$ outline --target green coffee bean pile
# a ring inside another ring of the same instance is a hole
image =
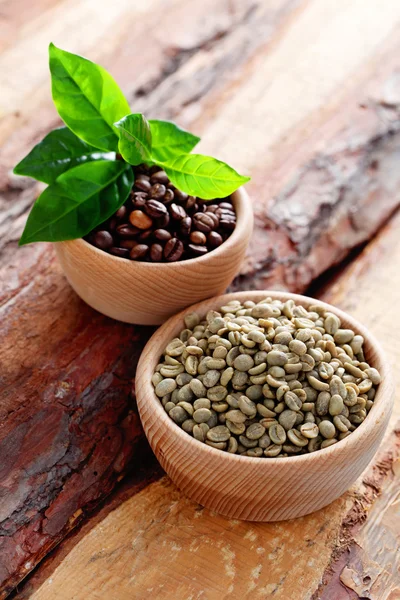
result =
[[[380,373],[365,361],[362,336],[342,326],[339,317],[316,305],[306,309],[290,300],[284,302],[267,298],[258,303],[232,301],[218,311],[209,311],[204,321],[194,312],[185,317],[186,328],[168,344],[152,378],[156,394],[170,417],[186,432],[197,440],[220,450],[252,457],[285,457],[312,452],[329,447],[351,434],[365,419],[373,403],[377,387],[381,381]]]

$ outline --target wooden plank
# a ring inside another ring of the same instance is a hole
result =
[[[251,597],[259,600],[272,596],[278,600],[299,599],[343,600],[354,597],[348,593],[353,589],[363,598],[394,600],[399,590],[398,572],[400,557],[398,553],[399,533],[400,434],[394,430],[400,411],[400,394],[398,394],[391,428],[376,458],[349,492],[328,507],[312,515],[291,521],[267,524],[228,520],[200,507],[182,496],[168,478],[155,482],[111,511],[104,510],[93,528],[87,527],[75,538],[63,543],[61,563],[56,557],[28,583],[21,597],[33,600],[95,599],[112,595],[122,600],[134,597],[143,598],[150,594],[159,599],[179,598],[208,599]],[[323,298],[345,309],[364,322],[380,340],[395,365],[400,359],[400,348],[397,310],[400,300],[400,290],[396,276],[400,257],[400,212],[384,231],[339,278],[335,286],[324,293]],[[331,555],[339,559],[343,556],[335,585],[328,583],[333,567]],[[323,577],[326,584],[315,591]],[[398,383],[400,375],[395,372]]]
[[[244,122],[251,126],[253,108],[262,120],[275,106],[276,94],[269,95],[265,87],[266,73],[271,72],[279,89],[298,89],[297,69],[289,69],[290,77],[282,80],[278,67],[284,70],[287,58],[297,59],[302,74],[301,109],[286,110],[276,122],[257,122],[257,131],[266,141],[265,152],[250,155],[252,164],[241,150],[233,164],[239,169],[248,165],[254,178],[249,189],[255,199],[258,224],[251,253],[235,286],[244,288],[274,286],[300,291],[323,270],[343,257],[357,244],[371,236],[399,203],[399,105],[396,89],[399,46],[397,4],[381,10],[375,3],[361,4],[357,0],[341,5],[329,1],[325,15],[316,0],[253,2],[251,11],[241,2],[206,0],[201,4],[175,0],[162,12],[141,4],[143,14],[132,12],[121,18],[126,3],[117,3],[112,12],[116,29],[106,37],[106,22],[96,19],[98,30],[79,40],[77,51],[96,45],[92,56],[110,67],[130,96],[150,104],[158,115],[170,116],[173,105],[182,109],[182,124],[190,124],[204,133],[208,151],[218,150],[219,117],[214,127],[215,111],[224,116],[229,129],[236,95],[242,99]],[[137,355],[149,332],[113,323],[85,307],[67,286],[48,245],[40,244],[15,250],[28,208],[39,188],[7,176],[7,168],[56,121],[41,66],[24,91],[30,102],[23,105],[23,116],[4,120],[3,138],[12,130],[1,150],[3,220],[1,224],[2,330],[4,344],[2,379],[4,390],[0,439],[9,454],[19,455],[14,466],[5,461],[6,492],[11,498],[2,525],[2,577],[16,582],[77,522],[107,493],[125,470],[139,431],[128,383],[132,373],[131,354]],[[329,72],[322,73],[319,55],[335,60],[334,47],[343,44],[353,58],[348,62],[339,51],[331,85],[327,82],[316,104],[311,82],[323,77],[329,80]],[[47,433],[40,449],[46,463],[41,464],[25,449],[35,446],[35,413],[47,409]],[[72,24],[69,2],[56,13],[58,30],[65,36]],[[363,13],[358,36],[340,26],[346,18],[356,18],[359,10]],[[319,41],[303,66],[298,48],[314,38]],[[76,16],[91,15],[95,5],[85,0]],[[44,467],[49,469],[44,493],[38,482]],[[63,437],[71,444],[64,460],[60,441]],[[109,447],[103,432],[104,420],[112,433]],[[12,110],[12,90],[6,89],[7,110]],[[250,147],[247,136],[235,139],[235,144]],[[15,432],[21,430],[24,443],[18,448]],[[163,113],[166,86],[172,96]],[[33,535],[28,523],[37,528],[32,545],[26,541]],[[100,463],[102,469],[92,468],[91,456]],[[132,61],[139,46],[142,60]],[[51,31],[51,22],[41,22],[45,30]],[[269,130],[273,123],[272,144],[268,143]],[[77,31],[84,32],[85,24],[77,23]],[[32,73],[38,67],[32,54]],[[377,21],[376,30],[371,31],[371,21]],[[143,74],[142,63],[151,67]],[[16,45],[20,57],[24,46]]]

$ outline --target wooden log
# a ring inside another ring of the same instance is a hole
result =
[[[157,117],[179,116],[179,122],[203,134],[202,151],[216,154],[253,175],[249,193],[254,197],[258,224],[251,251],[235,287],[244,289],[271,286],[301,291],[320,273],[346,255],[354,246],[372,236],[398,204],[399,174],[396,164],[399,138],[399,103],[396,80],[400,6],[394,2],[383,11],[371,2],[367,9],[357,0],[341,5],[331,0],[321,9],[317,1],[274,0],[270,3],[254,2],[250,11],[245,3],[209,0],[201,3],[172,0],[166,13],[155,0],[139,10],[128,2],[115,3],[110,19],[102,19],[98,1],[59,3],[37,17],[36,28],[25,22],[21,37],[0,54],[1,73],[13,73],[24,59],[29,66],[29,76],[1,80],[0,163],[0,193],[1,317],[1,461],[0,579],[5,594],[111,489],[126,470],[140,432],[129,384],[137,357],[149,331],[114,323],[81,304],[62,277],[49,245],[42,244],[16,249],[28,208],[41,187],[8,176],[9,168],[58,121],[49,97],[43,43],[57,21],[56,43],[63,45],[76,24],[72,50],[83,52],[109,67],[137,106],[149,106]],[[306,39],[316,39],[303,61],[298,50]],[[295,99],[280,110],[280,99],[292,89]],[[141,47],[141,61],[131,61],[136,48]],[[208,11],[213,16],[199,25],[199,18]],[[348,24],[357,21],[358,37]],[[30,47],[41,49],[28,60]],[[309,82],[319,81],[319,94]],[[96,27],[85,27],[93,16]],[[144,74],[143,61],[152,66]],[[116,27],[109,36],[110,22]]]
[[[224,518],[190,501],[165,477],[135,494],[117,493],[110,507],[104,507],[93,524],[89,523],[63,543],[61,547],[23,587],[19,597],[34,600],[70,600],[96,600],[99,588],[103,597],[129,598],[150,596],[162,600],[172,598],[205,598],[210,599],[251,597],[257,600],[268,598],[307,600],[344,600],[362,598],[393,600],[398,597],[400,557],[398,551],[400,536],[398,525],[398,493],[400,481],[400,436],[399,432],[400,398],[398,393],[391,426],[377,456],[350,491],[326,508],[306,517],[278,523],[250,523]],[[322,297],[350,312],[369,327],[382,343],[394,366],[400,359],[397,320],[400,292],[396,275],[400,257],[400,212],[395,219],[339,278],[334,286],[325,290]],[[394,374],[400,384],[398,369]]]

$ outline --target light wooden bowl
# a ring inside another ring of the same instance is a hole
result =
[[[253,215],[251,202],[245,190],[241,188],[231,196],[237,215],[236,226],[230,237],[218,248],[203,256],[179,262],[167,263],[155,263],[135,262],[110,255],[96,248],[82,239],[78,239],[54,244],[60,264],[70,284],[79,296],[89,305],[100,312],[115,319],[130,323],[150,325],[163,323],[167,318],[193,303],[224,292],[238,272],[253,230]]]
[[[321,305],[338,315],[345,327],[350,327],[365,338],[366,359],[381,372],[383,380],[377,391],[374,403],[365,421],[348,437],[332,446],[314,453],[280,459],[253,458],[234,455],[215,449],[197,441],[185,432],[170,419],[155,394],[151,382],[151,377],[167,343],[184,328],[183,317],[187,310],[173,317],[154,334],[144,349],[139,362],[136,379],[136,391],[138,408],[145,433],[159,462],[178,487],[193,500],[228,517],[256,521],[274,521],[298,517],[315,511],[327,505],[344,493],[364,470],[374,455],[384,435],[392,409],[394,390],[389,366],[378,343],[365,327],[348,315],[329,305],[307,297],[282,292],[257,291],[235,293],[210,299],[189,308],[204,316],[209,309],[216,309],[234,299],[244,301],[250,299],[257,302],[268,296],[285,300],[291,298],[297,303],[306,307],[311,304]]]

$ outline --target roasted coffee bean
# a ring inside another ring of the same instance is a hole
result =
[[[151,175],[150,180],[151,184],[159,183],[165,185],[169,184],[169,179],[167,175],[164,170],[159,170]]]
[[[145,230],[150,228],[153,223],[152,219],[141,210],[135,210],[129,214],[129,219],[130,223],[135,227],[141,230]]]
[[[214,229],[215,225],[214,221],[211,216],[205,213],[201,213],[197,212],[193,217],[193,224],[196,229],[204,233],[208,233]]]
[[[119,246],[122,248],[127,249],[131,249],[138,244],[138,241],[134,239],[121,239],[119,243]]]
[[[189,196],[186,201],[185,203],[185,207],[187,211],[189,211],[193,209],[195,207],[196,203],[196,197],[192,196]]]
[[[179,239],[175,238],[171,238],[165,245],[163,254],[165,259],[169,262],[173,262],[177,261],[181,258],[184,249],[183,244]]]
[[[199,245],[205,245],[207,240],[205,234],[199,231],[193,231],[190,235],[190,240],[192,244]],[[222,237],[221,240],[222,242]]]
[[[157,229],[161,228],[167,228],[170,223],[170,216],[168,212],[166,214],[162,216],[155,220],[155,226]]]
[[[236,220],[228,220],[224,218],[221,218],[221,220],[219,222],[220,227],[223,229],[230,231],[234,230],[236,225]]]
[[[130,258],[133,260],[138,260],[144,257],[147,253],[149,249],[148,245],[142,244],[136,244],[138,245],[134,246],[130,252]]]
[[[147,193],[139,192],[134,192],[131,197],[132,207],[135,209],[139,209],[144,207],[148,198],[148,197]]]
[[[207,254],[208,250],[206,246],[202,246],[193,244],[189,244],[188,246],[188,250],[195,256],[201,256],[205,254]]]
[[[150,257],[153,262],[159,262],[162,260],[163,252],[163,247],[159,244],[153,244],[150,248]]]
[[[116,231],[117,235],[122,238],[126,238],[127,239],[136,237],[140,231],[141,230],[128,224],[122,224],[118,226],[117,225]]]
[[[182,235],[186,237],[189,236],[191,228],[192,223],[192,219],[188,216],[186,216],[180,221],[179,226],[180,231]]]
[[[128,258],[127,250],[134,250],[131,259],[158,262],[191,259],[201,256],[222,244],[229,236],[231,231],[220,226],[219,220],[235,222],[236,216],[232,204],[228,201],[214,200],[210,202],[191,196],[175,188],[164,171],[158,165],[149,167],[144,164],[132,167],[134,174],[134,182],[129,198],[111,217],[97,227],[85,237],[88,242],[113,255]],[[180,242],[172,253],[170,244],[167,249],[168,259],[164,251],[161,257],[158,245],[164,246],[173,237]],[[233,381],[234,389],[243,389],[244,379],[237,375]],[[346,358],[352,359],[356,354],[348,345]],[[355,337],[354,347],[358,349],[359,340]],[[257,377],[258,373],[251,373],[248,377]],[[148,250],[141,248],[136,246],[147,246]],[[245,334],[243,345],[247,345]],[[352,365],[346,372],[351,373]],[[251,348],[251,344],[245,347]],[[250,381],[247,385],[254,383]]]
[[[146,176],[142,175],[135,180],[134,185],[137,188],[142,191],[147,192],[150,190],[151,186],[149,180]]]
[[[189,197],[188,194],[180,190],[176,189],[174,192],[175,197],[178,201],[182,203],[186,201],[188,198]]]
[[[127,213],[127,209],[125,205],[123,205],[116,211],[115,215],[116,219],[120,220],[124,219]]]
[[[153,234],[156,239],[162,242],[165,242],[169,240],[172,236],[170,232],[164,229],[158,229],[154,231],[154,234]]]
[[[97,231],[93,237],[93,242],[95,246],[99,248],[104,250],[108,249],[112,247],[114,242],[112,236],[110,232],[101,230],[102,231]]]
[[[223,243],[223,238],[218,232],[212,231],[208,233],[207,238],[207,242],[210,247],[214,249],[218,247]]]
[[[148,200],[144,207],[146,214],[152,218],[159,218],[167,214],[167,208],[160,202],[156,200],[152,199]]]
[[[128,258],[130,253],[129,250],[130,249],[119,247],[113,247],[109,249],[110,254],[123,258]]]
[[[173,190],[168,188],[165,193],[163,198],[160,198],[160,202],[161,201],[166,205],[170,204],[174,199],[175,195]]]
[[[187,216],[185,210],[182,206],[175,203],[174,203],[170,205],[169,210],[170,215],[173,219],[178,221],[183,219]]]
[[[154,199],[156,200],[160,199],[165,196],[166,188],[162,183],[156,183],[150,187],[149,193],[149,197]]]

